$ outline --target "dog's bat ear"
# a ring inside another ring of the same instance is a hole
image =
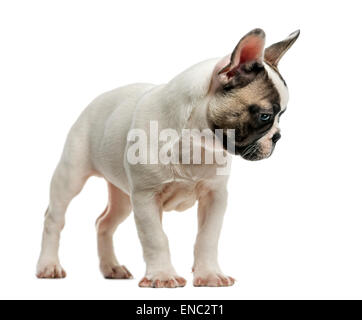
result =
[[[218,72],[219,75],[223,75],[229,78],[233,77],[238,71],[242,65],[249,64],[253,62],[262,62],[263,58],[263,54],[265,42],[265,32],[261,29],[254,29],[244,36],[239,42],[233,51],[230,57],[230,62]]]
[[[233,51],[232,54],[226,57],[217,64],[213,76],[213,86],[214,90],[217,86],[238,85],[245,81],[244,77],[248,78],[248,82],[250,82],[250,77],[254,74],[252,71],[255,65],[261,66],[263,61],[264,48],[265,44],[265,34],[263,30],[259,29],[254,29],[244,36],[239,42]]]
[[[297,30],[286,38],[286,39],[280,42],[278,42],[265,49],[264,58],[264,60],[270,64],[275,67],[277,67],[280,60],[283,56],[295,42],[298,38],[300,34],[300,30]]]

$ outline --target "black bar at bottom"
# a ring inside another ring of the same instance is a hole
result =
[[[35,316],[37,320],[44,318],[48,320],[54,318],[66,320],[70,318],[83,319],[87,316],[102,320],[110,317],[118,319],[176,319],[180,320],[195,319],[276,319],[303,319],[308,320],[312,318],[325,319],[328,315],[334,318],[347,319],[360,318],[360,301],[315,300],[311,301],[305,300],[301,301],[295,300],[284,301],[280,300],[273,301],[267,300],[262,301],[250,300],[148,300],[93,301],[77,300],[68,301],[64,300],[60,301],[1,301],[1,312],[11,319],[23,315],[27,318]]]

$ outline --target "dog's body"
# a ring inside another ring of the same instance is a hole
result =
[[[278,60],[297,38],[298,34],[290,36],[279,50],[279,55],[274,54],[273,61],[263,61],[258,48],[260,41],[264,41],[264,33],[257,28],[240,41],[234,52],[246,54],[247,60],[239,62],[237,75],[242,80],[235,80],[235,71],[231,72],[235,54],[223,59],[212,59],[193,66],[165,85],[139,84],[130,85],[105,93],[93,101],[81,115],[69,133],[62,157],[52,179],[49,207],[46,216],[41,255],[37,267],[37,276],[43,278],[57,278],[66,276],[58,260],[59,237],[64,224],[65,211],[72,198],[80,192],[87,179],[94,175],[103,177],[108,182],[109,200],[107,208],[97,220],[98,246],[101,271],[106,278],[131,278],[129,271],[118,263],[113,250],[112,236],[117,227],[133,210],[147,266],[146,275],[140,282],[141,287],[172,287],[185,286],[186,280],[177,275],[171,263],[167,239],[162,229],[162,211],[186,210],[198,202],[199,231],[195,247],[194,282],[195,286],[225,286],[234,284],[233,278],[224,275],[219,268],[217,258],[217,245],[227,201],[227,186],[228,175],[218,175],[217,170],[222,165],[214,164],[172,164],[166,165],[158,163],[130,164],[126,155],[132,145],[127,137],[131,129],[142,129],[146,132],[150,132],[150,120],[158,120],[159,130],[171,128],[182,135],[182,129],[237,128],[235,152],[250,160],[256,160],[267,157],[271,154],[279,133],[278,122],[280,114],[285,110],[288,98],[287,89],[276,68]],[[263,124],[255,124],[260,112],[254,108],[267,108],[262,118],[272,117]],[[240,70],[252,61],[258,63],[258,70]],[[269,93],[267,97],[257,92],[261,90]],[[241,127],[240,121],[248,122],[248,126]],[[241,106],[248,105],[248,114]],[[240,120],[235,120],[235,111],[238,115]],[[270,105],[269,96],[274,99]],[[253,149],[250,153],[250,146],[257,146]]]

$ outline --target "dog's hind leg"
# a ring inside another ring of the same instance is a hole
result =
[[[66,275],[60,264],[58,255],[60,235],[65,223],[65,212],[70,202],[81,190],[90,174],[86,174],[75,165],[68,163],[62,159],[54,173],[51,184],[50,193],[50,199],[49,206],[46,212],[45,217],[41,252],[37,267],[37,278],[64,278]]]
[[[110,183],[108,183],[109,198],[109,202],[107,207],[100,217],[98,218],[96,223],[97,233],[98,253],[100,261],[100,268],[104,277],[108,279],[128,279],[133,278],[131,274],[126,267],[120,265],[117,260],[114,250],[113,243],[113,235],[119,224],[123,222],[129,215],[132,209],[130,199],[128,195]]]
[[[68,206],[71,201],[82,189],[86,181],[94,172],[90,163],[89,146],[87,127],[82,117],[72,127],[67,139],[62,156],[52,178],[50,189],[50,197],[49,206],[46,212],[43,232],[41,252],[37,267],[37,277],[42,278],[64,278],[66,274],[60,264],[58,255],[60,234],[65,222],[65,213]]]

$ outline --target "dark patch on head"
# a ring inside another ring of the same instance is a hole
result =
[[[281,109],[281,106],[278,104],[273,104],[273,111],[275,115],[279,113]]]
[[[272,128],[275,118],[281,110],[279,93],[264,67],[262,69],[258,69],[257,74],[254,74],[254,79],[250,81],[246,86],[244,83],[235,84],[231,84],[228,88],[223,90],[222,94],[219,93],[214,105],[209,108],[208,117],[211,126],[214,130],[219,129],[224,129],[224,139],[226,139],[226,129],[235,129],[235,146],[239,154],[243,153],[244,148],[248,148],[268,132]],[[224,141],[224,148],[226,145],[226,141]],[[252,68],[252,72],[256,72]]]
[[[259,75],[266,72],[264,67],[261,63],[257,62],[253,62],[251,63],[242,65],[240,69],[235,70],[235,72],[232,76],[231,80],[221,88],[223,91],[227,92],[234,89],[238,89],[242,88],[246,86],[256,79],[258,75]]]
[[[259,112],[260,110],[260,106],[256,105],[257,104],[254,104],[250,105],[248,109],[250,110],[248,111],[252,114],[255,114]]]

